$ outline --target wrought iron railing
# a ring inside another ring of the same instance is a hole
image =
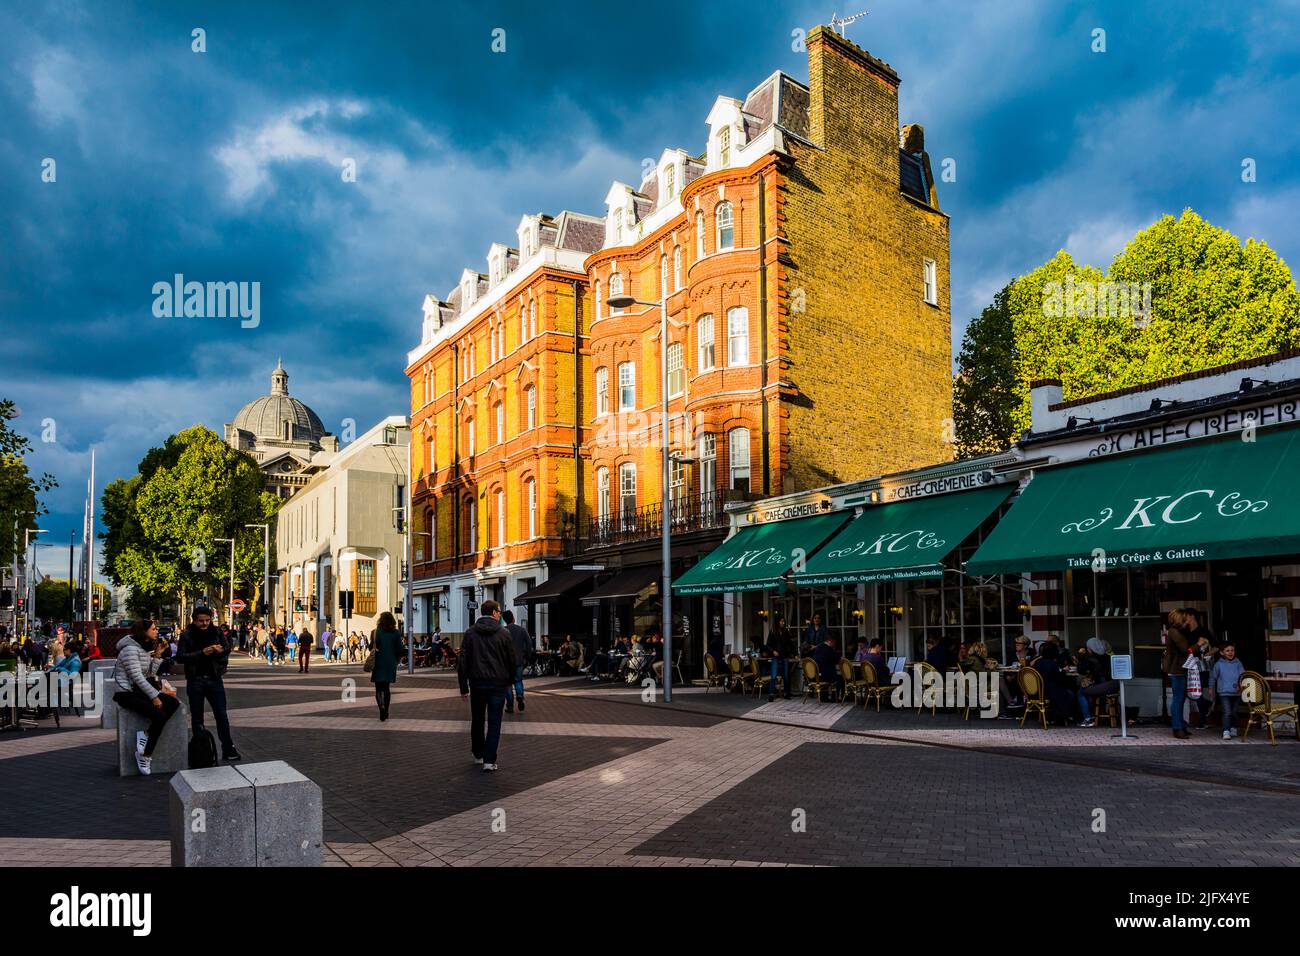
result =
[[[588,549],[623,543],[657,539],[662,535],[662,518],[661,501],[637,508],[621,509],[610,514],[596,517],[589,522],[583,545]],[[680,497],[672,500],[669,506],[669,525],[671,534],[684,533],[722,527],[728,522],[724,507],[728,502],[741,500],[745,497],[741,492],[725,489],[704,494]]]

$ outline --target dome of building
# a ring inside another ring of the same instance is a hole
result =
[[[280,362],[272,375],[271,393],[247,404],[235,417],[233,423],[235,428],[250,433],[258,439],[304,441],[318,443],[326,431],[318,415],[310,408],[288,394],[288,375]],[[292,423],[292,429],[286,429],[286,423]]]

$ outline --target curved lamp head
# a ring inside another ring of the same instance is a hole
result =
[[[637,300],[632,295],[618,295],[607,298],[607,305],[614,309],[625,309],[635,304]]]

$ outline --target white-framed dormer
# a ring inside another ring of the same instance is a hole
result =
[[[665,149],[661,155],[658,165],[658,208],[662,209],[678,202],[684,184],[685,166],[690,157],[685,149]]]
[[[422,305],[423,317],[421,342],[429,343],[442,324],[441,309],[441,303],[434,294],[426,294]]]
[[[466,268],[463,272],[459,283],[460,295],[460,310],[462,314],[472,307],[477,300],[478,284],[480,276],[476,271]]]
[[[510,248],[503,243],[493,243],[489,250],[487,258],[488,262],[489,287],[495,287],[505,280],[509,271],[509,260]]]
[[[738,165],[738,153],[745,145],[743,103],[739,100],[731,97],[719,96],[706,119],[710,129],[707,152],[707,171],[713,171]]]
[[[612,185],[605,199],[607,209],[605,247],[626,245],[635,239],[635,223],[634,200],[635,192],[632,187],[624,183],[616,181]]]
[[[541,215],[526,215],[521,218],[516,231],[521,262],[528,259],[540,249],[540,233]]]

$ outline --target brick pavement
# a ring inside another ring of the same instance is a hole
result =
[[[1297,745],[1232,745],[1208,736],[1180,746],[1154,728],[1138,730],[1149,740],[1112,744],[1106,731],[1017,729],[1012,723],[870,712],[841,705],[759,700],[682,687],[673,705],[641,702],[639,691],[558,678],[530,680],[527,712],[506,717],[499,774],[485,775],[468,759],[467,712],[449,672],[404,674],[394,688],[393,719],[378,723],[366,676],[357,665],[332,665],[326,675],[250,664],[233,667],[228,682],[236,738],[247,760],[284,759],[320,783],[325,794],[327,865],[807,865],[847,863],[1104,864],[1119,861],[1179,865],[1216,859],[1239,865],[1300,862]],[[52,838],[18,814],[0,818],[0,865],[42,865],[76,859],[78,865],[165,865],[167,779],[116,778],[112,734],[69,719],[64,731],[0,735],[0,799],[7,805],[46,805],[52,793],[76,792],[102,812],[77,815]],[[1108,833],[1091,833],[1091,809],[1107,809]],[[796,806],[807,811],[808,832],[793,834],[790,814]],[[341,693],[350,678],[355,700]]]

